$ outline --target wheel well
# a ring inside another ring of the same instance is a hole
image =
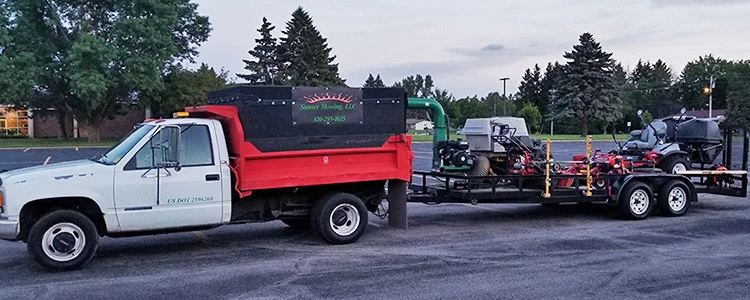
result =
[[[78,211],[88,217],[95,225],[100,236],[106,235],[106,224],[103,217],[103,214],[96,202],[91,199],[82,197],[65,197],[63,198],[52,198],[35,200],[24,205],[20,214],[20,224],[21,228],[19,236],[19,239],[26,241],[31,227],[43,216],[48,213],[56,210],[67,209]]]

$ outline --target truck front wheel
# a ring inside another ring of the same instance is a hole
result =
[[[368,222],[368,214],[364,203],[357,197],[348,193],[332,193],[324,196],[316,202],[313,208],[311,219],[316,232],[325,240],[332,244],[345,244],[352,243],[359,239],[366,229]]]
[[[77,269],[81,267],[93,257],[97,248],[98,236],[96,228],[92,221],[84,215],[74,210],[58,210],[47,214],[40,218],[31,228],[27,243],[27,251],[39,265],[50,270],[57,271]]]

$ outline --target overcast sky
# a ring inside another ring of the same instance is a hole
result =
[[[727,59],[750,59],[750,0],[730,0],[549,1],[537,0],[518,1],[394,0],[359,1],[213,0],[193,0],[198,3],[200,13],[209,16],[213,29],[211,36],[201,47],[197,61],[228,70],[232,74],[242,72],[248,49],[253,48],[263,16],[278,27],[274,35],[279,36],[294,9],[301,5],[312,16],[314,23],[333,49],[341,75],[349,86],[361,86],[369,73],[380,74],[387,85],[411,74],[431,74],[438,87],[447,89],[458,98],[473,95],[483,96],[492,91],[502,91],[501,77],[510,77],[506,92],[514,94],[524,70],[538,63],[543,69],[548,61],[563,61],[562,54],[576,44],[581,33],[590,31],[606,51],[628,68],[632,68],[639,59],[654,61],[661,58],[678,73],[687,62],[709,53]]]

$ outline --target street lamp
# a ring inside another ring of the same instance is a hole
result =
[[[511,78],[506,77],[498,79],[501,81],[503,81],[503,116],[507,116],[506,105],[507,102],[505,98],[506,96],[506,81],[510,79]],[[495,104],[493,101],[493,116],[496,116],[496,111]]]

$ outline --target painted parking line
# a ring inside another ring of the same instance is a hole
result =
[[[27,149],[23,150],[24,153],[32,149],[30,148],[25,148]]]
[[[45,160],[43,164],[43,165],[47,165],[51,159],[51,156],[48,156]]]

